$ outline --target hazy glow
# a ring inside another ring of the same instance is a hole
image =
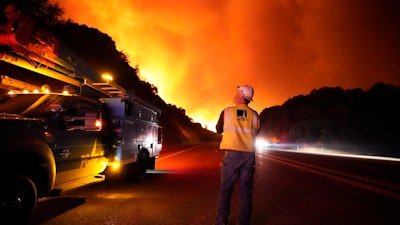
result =
[[[114,78],[110,75],[108,74],[104,74],[103,73],[102,78],[108,81],[112,81],[113,79]]]
[[[257,139],[255,144],[257,151],[261,151],[265,150],[268,146],[269,145],[268,141],[266,141],[262,139]]]
[[[313,89],[324,87],[362,88],[367,89],[377,82],[385,82],[400,86],[400,21],[398,10],[400,2],[395,0],[346,0],[324,1],[319,0],[233,1],[197,0],[180,1],[176,0],[136,0],[132,1],[120,0],[109,1],[103,0],[64,0],[58,2],[65,10],[67,17],[78,23],[94,27],[111,36],[116,43],[118,49],[127,53],[132,66],[139,65],[141,78],[157,86],[161,97],[168,103],[184,108],[189,117],[213,129],[223,107],[231,105],[235,87],[240,84],[252,84],[255,89],[254,101],[251,105],[260,113],[264,108],[281,104],[291,97],[302,94],[307,94]]]

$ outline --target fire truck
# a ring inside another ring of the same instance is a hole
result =
[[[0,172],[3,176],[0,180],[0,224],[24,224],[28,223],[39,199],[103,180],[107,171],[118,167],[123,177],[141,180],[145,177],[147,169],[154,169],[156,160],[162,148],[161,129],[158,122],[161,112],[158,108],[140,98],[132,91],[126,90],[111,80],[104,80],[71,51],[61,44],[53,36],[42,30],[14,6],[11,6],[9,14],[15,13],[19,24],[17,31],[0,34],[0,47],[7,49],[0,52],[0,59],[4,65],[17,68],[25,74],[4,74],[5,69],[0,67],[0,89],[6,91],[0,98]],[[54,92],[48,84],[37,85],[45,77],[63,84],[63,92]],[[39,77],[35,82],[28,82],[28,75],[33,73]],[[61,55],[60,48],[64,49]]]

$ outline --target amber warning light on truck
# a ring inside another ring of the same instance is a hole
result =
[[[102,127],[102,123],[100,119],[97,119],[95,123],[95,127],[99,128],[100,130]]]
[[[108,162],[108,166],[111,168],[112,168],[113,171],[116,171],[120,169],[121,165],[120,161],[117,159],[117,156],[115,156],[113,161],[112,162]]]

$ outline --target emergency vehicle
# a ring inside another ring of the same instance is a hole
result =
[[[36,75],[50,78],[65,85],[65,92],[55,94],[47,84],[39,85],[15,78],[14,74],[5,74],[0,67],[0,89],[8,91],[5,95],[0,97],[0,172],[2,176],[0,180],[0,224],[28,224],[39,198],[61,193],[68,190],[104,180],[106,169],[120,168],[121,174],[125,177],[141,180],[145,177],[147,169],[154,169],[156,160],[161,150],[161,129],[158,122],[161,112],[158,108],[135,95],[133,91],[128,91],[111,81],[94,76],[95,72],[88,67],[81,71],[69,58],[73,57],[81,66],[86,64],[71,51],[64,51],[63,56],[54,50],[55,43],[60,50],[61,43],[50,34],[40,32],[31,20],[22,17],[23,13],[18,12],[20,26],[17,31],[0,35],[0,46],[9,46],[9,51],[0,52],[0,60],[13,67],[24,68],[24,71],[32,71]]]

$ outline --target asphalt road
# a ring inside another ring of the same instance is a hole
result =
[[[116,176],[109,176],[105,182],[91,185],[65,193],[60,197],[40,200],[31,224],[100,225],[202,225],[213,224],[219,184],[220,163],[223,155],[217,148],[217,144],[213,143],[173,152],[164,152],[156,162],[156,169],[150,172],[146,180],[140,183],[123,181]],[[400,224],[400,200],[390,196],[341,181],[332,177],[324,176],[271,158],[267,155],[257,155],[257,162],[255,179],[253,225],[396,225]],[[237,224],[239,203],[237,187],[232,202],[231,224]]]

